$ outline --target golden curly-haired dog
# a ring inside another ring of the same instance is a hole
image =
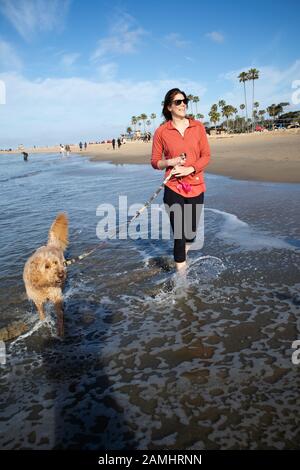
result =
[[[53,302],[56,310],[58,326],[58,335],[63,337],[64,333],[63,308],[63,299],[62,290],[66,276],[65,258],[63,253],[68,244],[68,220],[66,214],[60,212],[51,226],[49,233],[47,245],[38,248],[32,256],[27,261],[24,268],[23,277],[28,298],[34,302],[38,311],[41,321],[45,320],[44,304],[48,301]]]

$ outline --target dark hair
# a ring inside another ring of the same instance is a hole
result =
[[[178,88],[173,88],[166,93],[164,101],[162,113],[166,120],[167,121],[171,120],[172,118],[171,112],[168,110],[168,106],[170,106],[172,102],[175,95],[180,93],[181,94],[185,97],[183,98],[187,98],[187,97],[184,91],[183,91]]]

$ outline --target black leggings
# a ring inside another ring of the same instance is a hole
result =
[[[186,251],[185,253],[186,243],[191,243],[195,240],[197,228],[201,212],[203,201],[204,203],[204,193],[202,192],[199,196],[193,197],[185,197],[173,191],[165,185],[165,189],[163,201],[167,212],[169,216],[172,229],[174,236],[174,258],[175,262],[184,262],[186,259]]]

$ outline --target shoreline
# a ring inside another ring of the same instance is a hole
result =
[[[211,148],[211,161],[204,171],[205,172],[242,180],[300,184],[300,130],[286,131],[273,132],[254,134],[241,134],[218,136],[208,136],[209,143]],[[87,156],[92,162],[107,161],[113,164],[150,164],[152,142],[147,143],[141,142],[128,142],[119,149],[112,150],[112,144],[89,144],[87,150],[80,151],[77,145],[71,145],[72,154]],[[26,148],[27,153],[59,153],[59,146],[52,147]],[[20,154],[19,149],[11,152],[0,151],[0,154]]]

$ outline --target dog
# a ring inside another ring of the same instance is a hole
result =
[[[58,214],[49,231],[47,246],[39,247],[24,265],[23,278],[28,299],[33,301],[38,311],[41,322],[45,320],[44,304],[48,301],[53,302],[57,317],[57,327],[58,335],[62,337],[64,334],[64,324],[63,297],[62,290],[67,274],[65,263],[64,252],[68,244],[68,219],[65,213]]]

